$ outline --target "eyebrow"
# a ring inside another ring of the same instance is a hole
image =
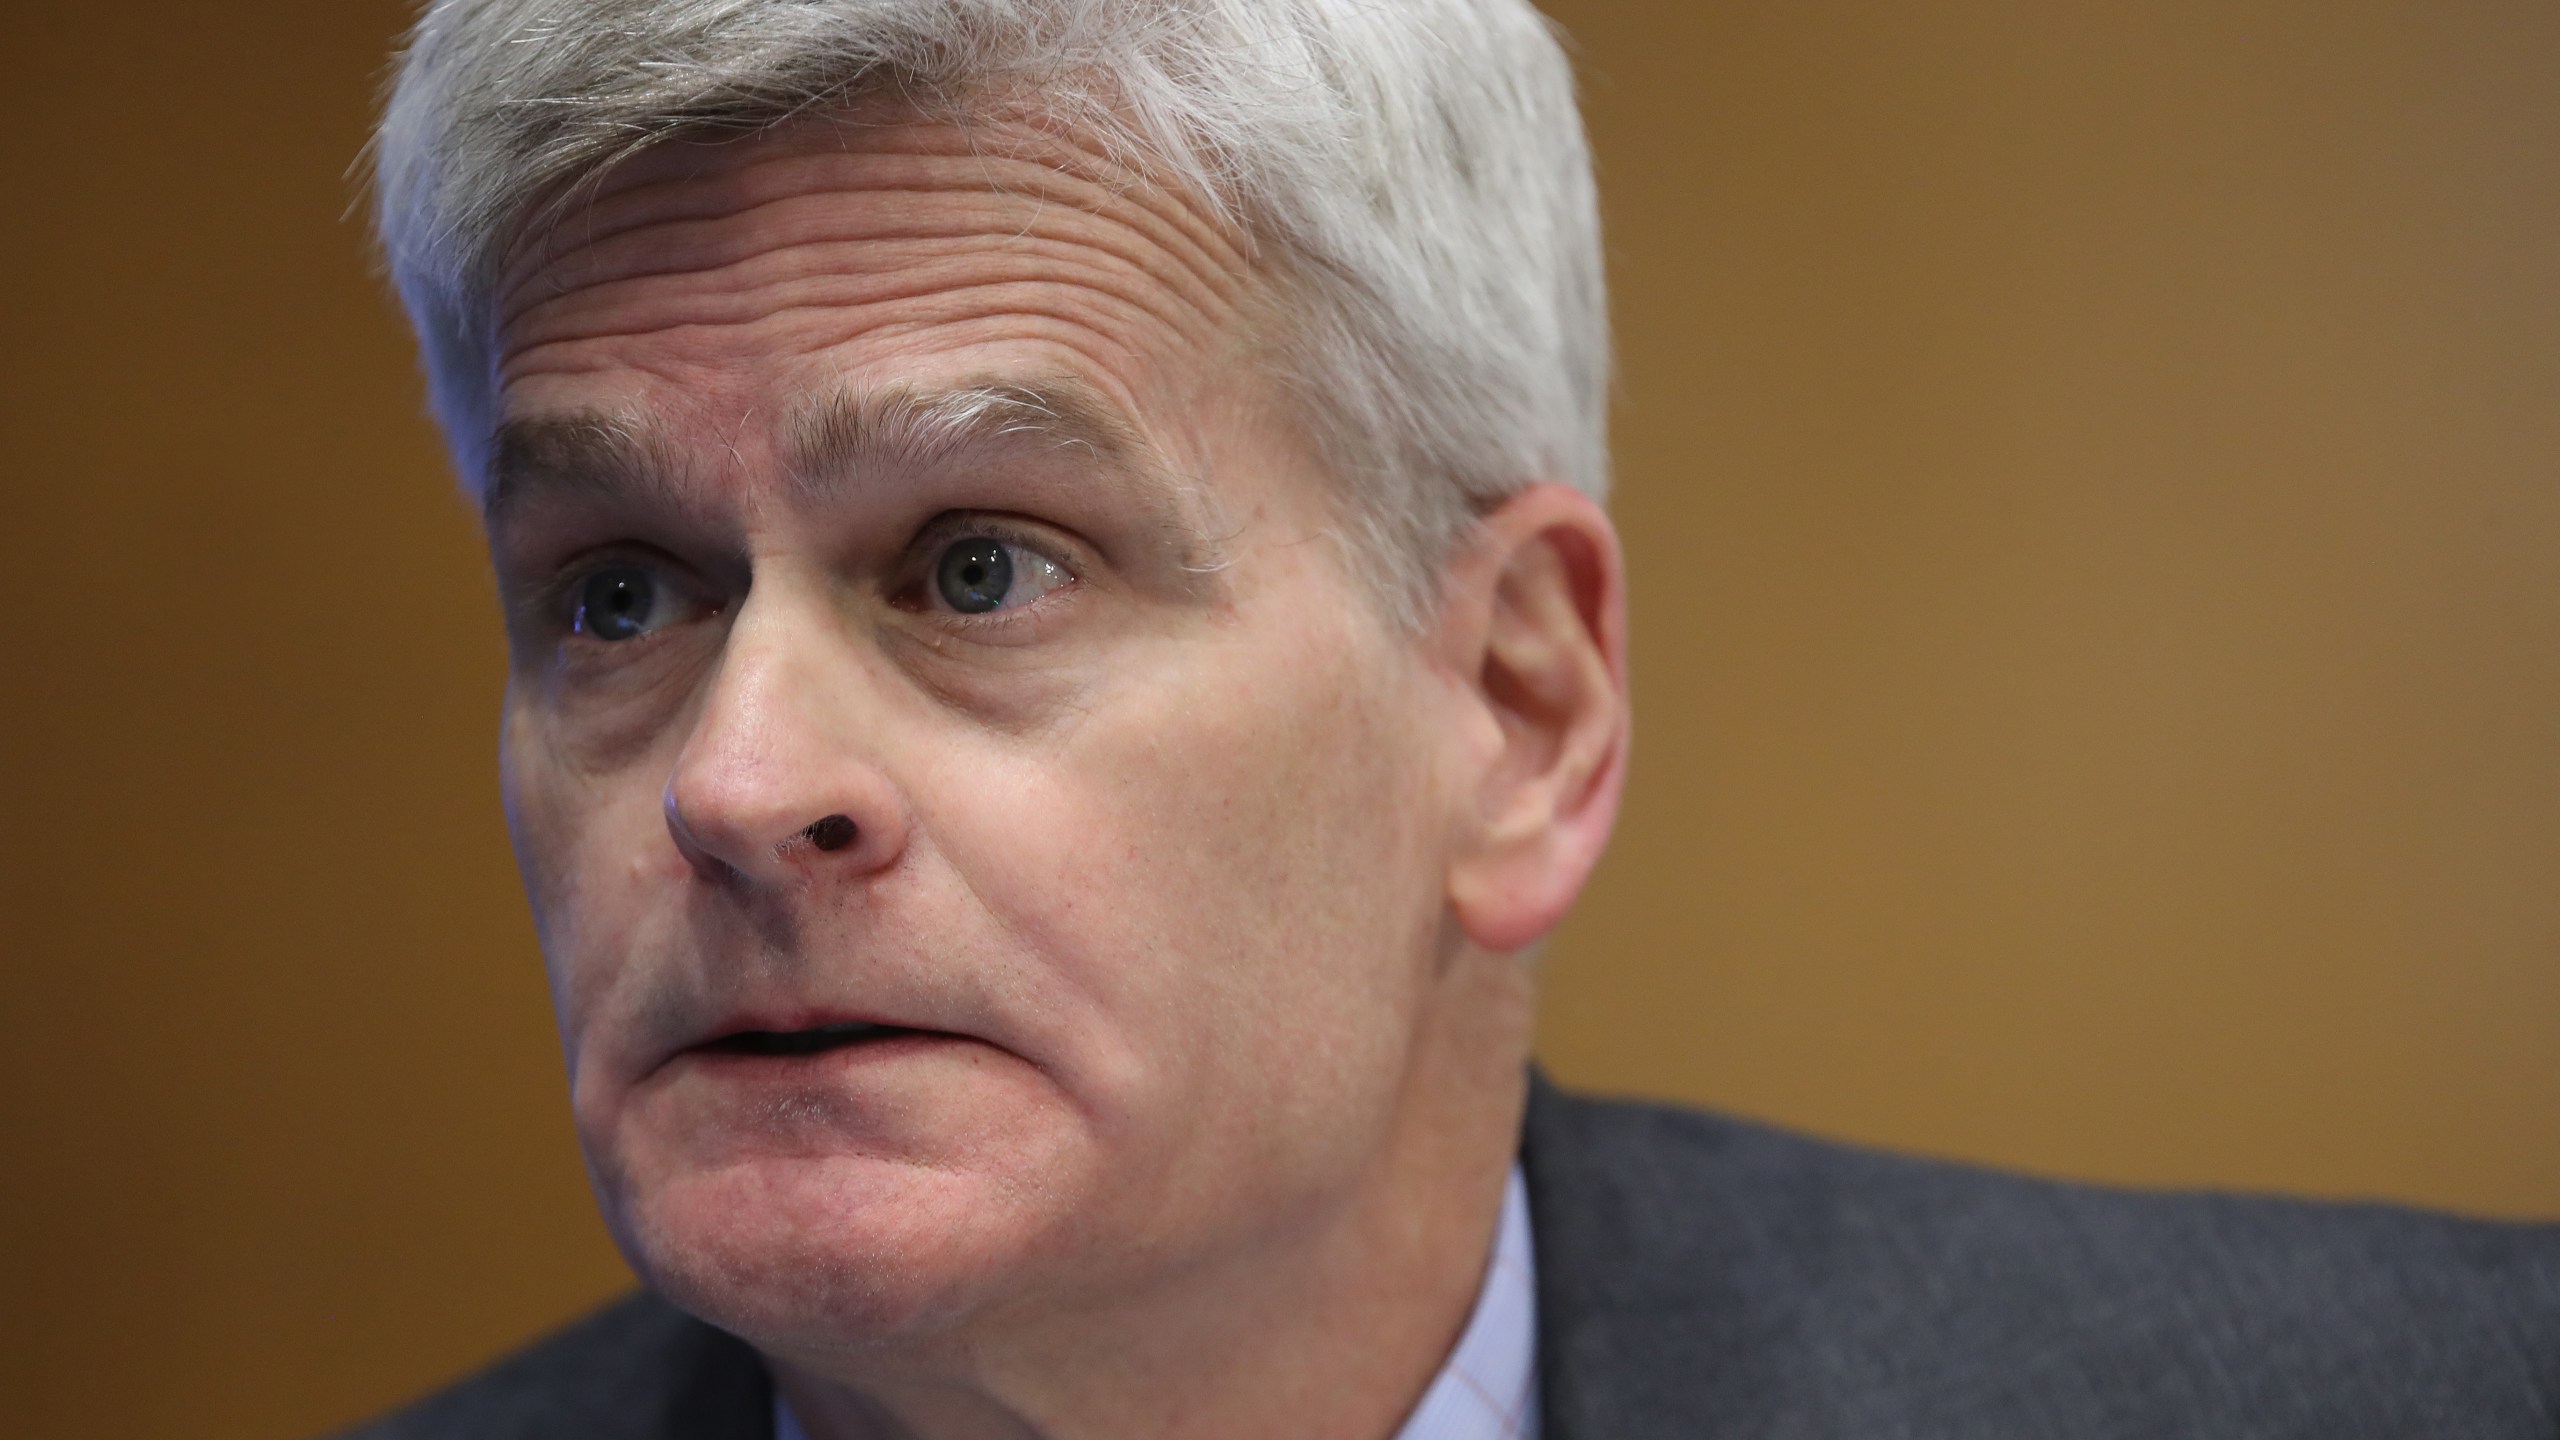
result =
[[[681,459],[646,426],[621,415],[597,411],[580,411],[562,415],[512,419],[498,426],[489,453],[488,476],[481,498],[484,520],[494,528],[503,517],[537,498],[637,499],[679,511],[693,507],[678,481],[683,469]]]
[[[860,389],[840,386],[801,408],[790,426],[792,472],[805,488],[822,489],[860,469],[878,465],[925,466],[947,460],[954,452],[990,441],[1030,435],[1062,449],[1083,449],[1104,463],[1152,470],[1153,450],[1109,402],[1080,381],[1057,380],[1038,383],[978,382],[927,393],[903,385]]]
[[[973,380],[951,388],[926,390],[906,385],[829,388],[797,407],[785,423],[783,457],[790,485],[804,498],[817,499],[871,475],[911,473],[949,464],[968,451],[996,445],[1040,444],[1055,450],[1085,452],[1091,476],[1133,504],[1150,545],[1199,584],[1224,567],[1218,511],[1204,487],[1172,466],[1107,397],[1079,380],[1061,377],[1033,381]],[[688,458],[645,421],[599,411],[504,421],[494,438],[482,512],[491,526],[536,496],[642,503],[677,514],[700,509],[701,501],[682,480]]]

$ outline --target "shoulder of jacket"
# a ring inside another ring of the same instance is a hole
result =
[[[2465,1428],[2481,1435],[2560,1431],[2560,1226],[2476,1220],[2392,1205],[2329,1203],[2227,1193],[2144,1191],[2058,1181],[1838,1143],[1676,1106],[1570,1097],[1542,1083],[1535,1088],[1523,1152],[1539,1266],[1542,1341],[1565,1399],[1601,1403],[1597,1390],[1671,1398],[1718,1362],[1731,1382],[1838,1419],[1847,1432],[1924,1412],[1967,1415],[1983,1435],[2007,1403],[2089,1424],[2157,1409],[2223,1434],[2309,1434],[2338,1414],[2502,1413],[2537,1429]]]

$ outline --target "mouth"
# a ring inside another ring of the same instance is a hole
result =
[[[861,1022],[839,1022],[790,1031],[747,1030],[731,1033],[698,1047],[708,1053],[759,1057],[790,1058],[812,1056],[854,1046],[904,1037],[933,1035],[937,1033],[907,1027]]]

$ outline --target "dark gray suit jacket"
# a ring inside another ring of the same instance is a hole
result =
[[[2332,1206],[2235,1196],[2139,1194],[2068,1185],[1839,1146],[1681,1109],[1571,1098],[1535,1081],[1522,1145],[1536,1247],[1545,1440],[1974,1440],[2286,1437],[2290,1440],[2560,1438],[2560,1227],[2499,1225],[2382,1206]],[[763,1368],[747,1346],[646,1296],[623,1301],[446,1392],[355,1434],[366,1440],[694,1440],[770,1440],[770,1396]]]

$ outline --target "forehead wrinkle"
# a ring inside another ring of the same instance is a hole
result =
[[[1251,272],[1247,238],[1204,213],[1197,199],[1071,145],[1052,144],[1037,156],[985,151],[926,127],[904,126],[866,133],[864,149],[827,148],[808,131],[770,131],[737,152],[598,194],[518,238],[492,300],[502,328],[516,316],[564,293],[620,279],[723,267],[775,242],[725,234],[726,223],[803,204],[832,208],[839,213],[809,240],[936,239],[952,221],[893,217],[876,209],[878,202],[898,198],[953,203],[972,191],[993,205],[1028,202],[1029,217],[980,233],[1048,233],[1108,249],[1212,316],[1232,306]],[[1076,238],[1057,235],[1051,209],[1098,223],[1096,232]],[[642,165],[661,152],[652,152],[625,165]],[[848,200],[870,202],[845,211]]]
[[[802,496],[815,499],[869,471],[922,469],[946,463],[968,451],[989,446],[1033,444],[1088,454],[1099,477],[1138,504],[1150,541],[1168,551],[1195,587],[1207,584],[1225,566],[1209,490],[1176,468],[1104,396],[1079,380],[1060,378],[1030,381],[980,380],[928,391],[902,384],[834,387],[798,408],[788,429],[788,471]]]
[[[689,292],[671,297],[641,293],[636,299],[649,318],[637,322],[622,308],[647,278],[611,282],[564,294],[511,322],[504,332],[501,374],[510,381],[560,366],[561,348],[689,328],[711,339],[774,324],[837,332],[846,338],[917,321],[951,321],[1006,313],[1043,314],[1134,351],[1167,344],[1200,353],[1218,344],[1219,317],[1190,304],[1132,263],[1098,246],[1070,241],[1005,241],[976,235],[955,238],[940,251],[909,243],[799,244],[777,249],[716,272],[696,272]]]

